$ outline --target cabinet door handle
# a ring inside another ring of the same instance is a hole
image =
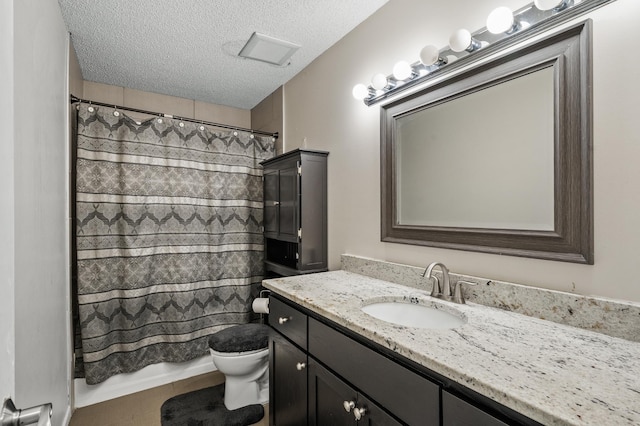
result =
[[[274,201],[273,204],[273,206],[277,206],[281,204],[280,203],[279,201]]]
[[[288,322],[291,319],[288,317],[279,317],[278,322],[281,326],[282,325]]]
[[[344,401],[343,404],[343,406],[346,412],[350,412],[354,407],[355,409],[355,402],[353,401]]]
[[[362,418],[366,413],[366,409],[364,408],[355,408],[353,411],[354,416],[357,421],[361,420]]]
[[[302,362],[298,362],[296,365],[296,369],[299,371],[301,371],[306,368],[306,363]]]

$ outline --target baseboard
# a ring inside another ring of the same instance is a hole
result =
[[[184,363],[161,363],[148,366],[137,372],[116,375],[97,385],[87,385],[85,379],[74,379],[75,408],[79,408],[95,404],[155,387],[214,371],[216,371],[210,356],[206,356]]]
[[[69,425],[71,419],[72,413],[72,411],[71,406],[67,406],[67,408],[65,414],[65,415],[62,421],[62,425],[67,426]]]

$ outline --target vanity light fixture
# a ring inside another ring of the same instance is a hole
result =
[[[408,79],[416,75],[411,66],[408,62],[404,61],[399,61],[394,65],[393,70],[393,75],[395,79],[399,81],[403,81]]]
[[[352,94],[355,99],[359,100],[363,100],[369,96],[374,95],[375,95],[375,91],[363,84],[358,84],[353,87]]]
[[[471,33],[465,29],[459,29],[452,34],[449,39],[449,44],[452,51],[459,53],[464,51],[471,52],[480,49],[481,45],[479,41],[472,37]]]
[[[518,24],[515,20],[513,12],[509,7],[498,7],[491,12],[488,17],[486,23],[487,30],[492,34],[511,33],[518,30]]]
[[[377,90],[382,90],[389,86],[390,83],[388,78],[384,74],[380,73],[373,75],[371,82],[372,87]]]
[[[534,4],[537,9],[544,11],[552,10],[556,11],[560,11],[564,9],[570,5],[571,0],[534,0]]]
[[[439,50],[435,46],[427,45],[419,53],[419,60],[411,64],[405,61],[396,62],[391,75],[375,74],[370,85],[357,84],[352,91],[354,97],[369,106],[436,76],[453,71],[523,41],[528,36],[533,36],[591,11],[616,0],[534,0],[515,12],[506,7],[500,7],[492,11],[487,20],[487,27],[472,33],[465,29],[460,29],[451,35],[448,46]]]
[[[423,65],[428,66],[440,66],[445,64],[448,62],[447,59],[440,56],[440,53],[436,46],[432,45],[427,45],[421,49],[420,54],[420,60]]]

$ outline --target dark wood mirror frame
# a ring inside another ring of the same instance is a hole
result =
[[[593,264],[592,121],[591,89],[592,84],[591,41],[591,20],[570,28],[415,93],[381,106],[381,241],[410,244],[580,263]],[[548,67],[554,67],[554,231],[514,230],[405,225],[399,224],[397,216],[396,175],[396,120],[411,114],[456,98]]]

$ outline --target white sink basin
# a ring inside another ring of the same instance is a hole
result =
[[[362,311],[369,315],[386,322],[409,327],[435,329],[451,329],[462,325],[466,322],[463,317],[433,307],[405,302],[391,301],[393,302],[375,302],[361,307]]]

